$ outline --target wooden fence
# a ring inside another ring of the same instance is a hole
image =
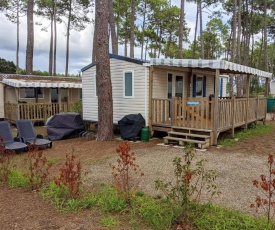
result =
[[[40,121],[45,122],[50,116],[63,112],[68,112],[69,109],[71,105],[67,103],[21,103],[17,104],[9,103],[5,103],[5,118],[13,122],[20,119],[26,119],[34,121]]]
[[[161,99],[154,98],[151,103],[152,113],[152,125],[162,126],[174,126],[209,130],[213,130],[214,108],[214,100],[207,98],[183,98]],[[218,103],[218,130],[220,131],[227,130],[233,127],[237,127],[258,120],[265,119],[267,102],[265,98],[248,98],[248,102],[246,98],[227,98],[219,98]]]

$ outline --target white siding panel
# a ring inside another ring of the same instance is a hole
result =
[[[0,118],[4,118],[4,84],[0,83]]]
[[[153,93],[152,97],[155,98],[163,99],[167,98],[167,71],[162,69],[157,69],[157,67],[154,71],[153,80]]]
[[[145,119],[148,124],[148,102],[146,99],[146,97],[148,101],[149,90],[149,71],[148,67],[145,67],[141,65],[117,59],[112,58],[110,59],[111,75],[112,86],[113,102],[113,120],[115,124],[126,115],[131,114],[141,113]],[[95,66],[83,72],[82,82],[83,88],[82,94],[83,106],[83,116],[84,120],[89,120],[98,121],[98,103],[97,98],[95,95],[95,82],[94,78],[95,76],[96,70]],[[134,98],[123,98],[123,71],[134,71]],[[145,71],[147,76],[145,78]]]

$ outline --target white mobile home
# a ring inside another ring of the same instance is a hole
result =
[[[46,121],[48,117],[49,117],[60,112],[66,112],[73,103],[80,100],[82,95],[81,91],[82,87],[81,78],[77,78],[44,76],[9,74],[0,74],[0,118],[4,118],[13,122],[19,119],[29,119],[34,121]]]
[[[113,97],[113,120],[115,124],[126,115],[140,113],[148,123],[149,116],[148,118],[149,100],[148,94],[149,86],[149,71],[148,64],[142,61],[114,55],[110,55],[111,76]],[[83,94],[82,98],[83,102],[83,120],[98,121],[98,105],[96,85],[96,67],[95,63],[90,64],[82,69],[82,76]]]
[[[168,131],[170,139],[181,140],[182,136],[178,133],[183,131],[185,137],[183,141],[188,141],[197,143],[216,144],[219,133],[227,130],[231,130],[234,136],[234,128],[242,126],[247,129],[247,124],[259,120],[265,120],[266,112],[266,97],[262,98],[249,98],[249,87],[251,76],[270,78],[273,74],[222,60],[165,59],[151,59],[150,63],[117,55],[110,55],[111,75],[113,99],[113,119],[115,124],[126,114],[141,113],[145,119],[151,131]],[[83,117],[85,120],[98,121],[98,106],[96,90],[96,63],[92,63],[82,69],[83,97]],[[232,98],[226,97],[226,86],[229,74],[246,76],[247,95],[242,98]],[[207,133],[208,141],[193,140],[196,138],[206,137]]]

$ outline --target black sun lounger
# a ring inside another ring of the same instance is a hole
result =
[[[17,137],[14,138],[11,131],[10,126],[10,124],[6,121],[0,121],[0,137],[4,138],[3,139],[1,144],[0,142],[0,146],[5,146],[6,151],[7,150],[22,151],[27,151],[28,149],[26,144],[21,142],[21,139]]]
[[[52,142],[48,140],[44,139],[43,135],[40,134],[36,135],[33,125],[32,121],[30,120],[18,120],[16,121],[16,125],[18,132],[18,137],[23,139],[23,140],[25,143],[34,145],[39,147],[40,146],[45,146],[51,148],[52,146]]]

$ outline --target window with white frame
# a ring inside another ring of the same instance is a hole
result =
[[[43,88],[39,87],[35,88],[31,87],[33,88],[20,88],[19,93],[19,98],[22,99],[32,99],[36,98],[36,94],[38,99],[43,99]]]
[[[123,96],[126,98],[134,98],[134,72],[132,71],[124,71],[123,76],[123,93],[124,91]]]
[[[196,81],[196,96],[203,96],[203,77],[197,76]]]

